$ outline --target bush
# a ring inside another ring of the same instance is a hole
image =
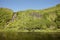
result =
[[[5,26],[7,23],[8,22],[12,19],[13,11],[9,9],[5,8],[0,8],[0,29],[5,27]]]

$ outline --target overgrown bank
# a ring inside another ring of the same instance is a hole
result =
[[[28,10],[16,12],[14,12],[10,9],[6,8],[0,8],[0,40],[60,40],[60,4],[59,4],[55,6],[54,7],[42,10]],[[14,13],[14,14],[13,15],[13,13]]]

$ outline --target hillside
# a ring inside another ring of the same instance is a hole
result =
[[[5,8],[0,8],[0,29],[4,29],[5,27],[11,19],[13,14],[13,11],[11,9]]]
[[[6,30],[9,31],[7,30],[14,31],[34,31],[47,30],[47,29],[50,30],[55,30],[60,29],[60,4],[57,5],[53,7],[42,10],[31,10],[33,9],[23,11],[15,12],[14,12],[10,9],[4,8],[0,8],[0,29]]]

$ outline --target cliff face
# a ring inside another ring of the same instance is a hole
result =
[[[29,16],[38,17],[36,18],[41,18],[42,16],[43,15],[38,12],[33,12],[29,14],[31,15]]]

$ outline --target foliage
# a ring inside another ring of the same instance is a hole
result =
[[[57,5],[53,7],[42,10],[33,10],[31,9],[23,11],[16,12],[15,11],[13,15],[13,11],[11,9],[5,8],[0,8],[0,40],[60,40],[60,4]],[[16,15],[16,17],[13,16]]]
[[[19,30],[19,31],[24,31],[25,29],[26,31],[35,31],[35,30],[47,30],[47,29],[50,29],[50,30],[57,30],[60,27],[60,7],[59,7],[59,4],[54,7],[51,7],[52,8],[44,9],[44,10],[32,10],[33,9],[25,10],[25,11],[14,12],[14,13],[16,13],[16,18],[14,19],[14,21],[11,21],[11,19],[13,19],[12,17],[12,15],[15,16],[13,15],[13,11],[9,9],[6,8],[0,8],[1,11],[0,11],[0,16],[1,16],[1,18],[0,18],[1,20],[0,20],[0,26],[2,26],[0,27],[1,28],[1,27],[5,27],[4,30],[11,30],[11,31],[14,31],[15,30],[15,31],[18,31]],[[7,22],[10,22],[7,24]],[[4,15],[4,16],[3,15]],[[2,17],[3,16],[3,17]],[[6,25],[7,24],[7,25]]]
[[[54,7],[42,10],[38,11],[40,10],[31,10],[33,9],[22,11],[16,12],[17,17],[16,18],[14,21],[9,23],[8,26],[5,27],[5,29],[12,30],[17,30],[15,31],[21,30],[22,31],[27,30],[28,31],[41,30],[46,30],[47,29],[54,30],[58,29],[59,26],[60,28],[60,19],[59,21],[60,17],[59,19],[60,15],[60,7],[58,6],[56,6]]]
[[[6,22],[10,22],[8,21],[12,19],[13,11],[9,9],[5,8],[0,8],[0,29],[6,27],[4,26],[8,23]]]

